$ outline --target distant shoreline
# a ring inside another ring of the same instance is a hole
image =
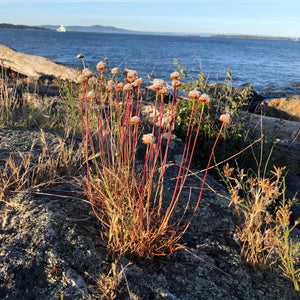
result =
[[[67,31],[74,32],[79,32],[102,33],[107,33],[130,34],[136,34],[159,35],[181,36],[192,37],[199,37],[222,38],[247,39],[275,40],[281,40],[300,41],[300,37],[296,38],[288,37],[282,37],[280,36],[276,37],[268,36],[246,35],[241,35],[229,34],[231,35],[223,34],[212,34],[214,35],[206,34],[188,34],[165,32],[149,32],[129,30],[114,27],[110,26],[94,25],[92,26],[66,26]],[[21,25],[17,25],[6,23],[0,23],[0,29],[16,29],[39,30],[55,30],[60,26],[56,25],[47,25],[37,26]]]
[[[271,37],[265,36],[247,35],[222,35],[218,34],[216,35],[212,35],[209,37],[216,38],[228,38],[245,39],[255,39],[272,40],[287,40],[296,41],[300,41],[300,38],[282,37]]]
[[[35,30],[48,30],[47,28],[38,26],[19,25],[10,24],[6,23],[0,23],[0,29],[18,29]]]

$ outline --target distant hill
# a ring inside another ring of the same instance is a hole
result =
[[[87,32],[93,32],[112,33],[138,33],[138,31],[125,30],[125,29],[118,28],[111,26],[94,25],[92,26],[63,26],[65,27],[67,31]],[[52,30],[55,30],[60,27],[59,26],[53,25],[43,25],[41,26]]]
[[[17,25],[6,23],[0,23],[0,28],[17,29],[21,29],[38,30],[47,30],[47,28],[45,28],[38,26],[19,25]]]
[[[165,35],[179,35],[177,34],[168,32],[164,33],[160,32],[148,32],[140,31],[128,30],[111,26],[94,25],[92,26],[81,26],[76,25],[72,26],[63,26],[65,27],[67,31],[87,32],[104,33],[108,33],[129,34],[144,34]],[[53,30],[55,30],[61,26],[59,25],[43,25],[40,27],[44,27]]]

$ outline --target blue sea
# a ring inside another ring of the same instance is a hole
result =
[[[141,76],[147,81],[147,74],[151,73],[156,77],[170,81],[169,74],[175,70],[174,59],[178,59],[185,68],[190,76],[190,80],[197,77],[200,72],[208,76],[211,82],[222,82],[226,74],[226,70],[230,68],[235,81],[234,86],[243,86],[252,83],[256,91],[267,98],[283,96],[290,94],[300,94],[300,42],[289,40],[272,40],[219,38],[188,36],[173,36],[118,34],[71,32],[62,33],[57,31],[0,29],[0,43],[24,53],[43,56],[55,61],[77,68],[82,66],[81,61],[75,58],[80,53],[85,56],[86,64],[90,67],[95,67],[98,61],[108,58],[110,67],[128,68],[138,70]]]

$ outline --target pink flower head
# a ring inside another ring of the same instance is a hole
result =
[[[231,122],[231,118],[230,114],[226,113],[227,114],[222,114],[220,117],[220,121],[225,124],[230,124]]]
[[[89,78],[93,77],[93,73],[87,68],[84,68],[82,72],[83,75],[89,79]]]
[[[98,71],[102,71],[106,69],[107,68],[106,63],[105,63],[101,61],[97,63],[99,64],[96,65],[96,67]]]
[[[196,89],[193,90],[188,93],[189,98],[194,99],[199,99],[201,95],[201,93]]]
[[[154,135],[151,133],[147,134],[144,134],[142,138],[142,143],[149,145],[152,145],[156,143],[156,139]]]
[[[204,93],[204,94],[201,95],[199,99],[200,102],[205,103],[209,103],[210,101],[210,96],[209,95]]]

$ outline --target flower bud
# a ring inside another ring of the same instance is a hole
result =
[[[201,95],[201,93],[197,90],[195,89],[193,90],[188,93],[189,98],[194,99],[199,99]]]
[[[167,95],[168,93],[167,89],[164,87],[159,90],[158,91],[159,94],[163,95]]]
[[[105,65],[107,64],[101,61],[97,63],[99,64],[96,65],[96,67],[98,71],[102,71],[106,69],[107,66]]]
[[[140,118],[137,116],[135,116],[130,119],[130,124],[134,125],[138,125],[140,121]]]
[[[114,88],[114,86],[112,85],[107,85],[106,88],[107,93],[108,92],[112,92]]]
[[[121,82],[117,84],[117,88],[120,90],[122,90],[124,85],[123,84],[122,82]]]
[[[180,74],[176,71],[172,73],[171,73],[170,77],[172,78],[170,79],[176,80],[180,80]]]
[[[151,133],[147,134],[144,134],[142,138],[142,143],[149,145],[155,144],[156,140],[155,136]]]
[[[93,73],[87,68],[84,68],[82,72],[82,73],[85,77],[89,78],[93,77]]]
[[[120,72],[119,68],[116,67],[112,69],[111,72],[114,76],[118,76],[120,73]]]
[[[144,84],[144,82],[142,78],[140,76],[137,80],[136,78],[136,81],[139,86]]]
[[[166,84],[164,80],[155,78],[154,80],[153,78],[153,85],[150,87],[154,90],[158,91],[164,87],[165,85],[166,87]]]
[[[87,99],[91,100],[95,100],[96,99],[96,95],[94,91],[89,91],[87,94]]]
[[[175,88],[180,86],[180,81],[176,79],[175,79],[173,80],[172,81],[172,87]]]
[[[127,92],[128,92],[133,90],[133,86],[129,83],[127,84],[123,87],[123,90]]]
[[[88,78],[82,74],[80,75],[79,75],[77,79],[77,83],[82,83],[80,84],[87,83],[88,82]]]
[[[129,70],[127,73],[126,78],[129,83],[131,83],[135,80],[137,76],[137,72],[133,70]]]
[[[209,95],[204,93],[204,94],[201,95],[199,99],[200,102],[205,103],[209,103],[210,101],[210,96]]]
[[[230,124],[231,122],[231,118],[230,114],[226,113],[227,114],[222,114],[220,117],[220,121],[225,124]]]

